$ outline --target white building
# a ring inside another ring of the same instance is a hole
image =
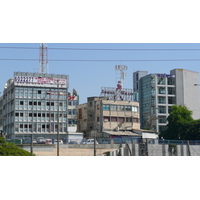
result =
[[[141,128],[153,130],[159,132],[165,128],[167,123],[166,120],[170,112],[171,105],[183,105],[193,112],[192,118],[196,119],[200,119],[200,107],[199,109],[200,97],[199,88],[194,85],[199,83],[199,74],[200,73],[183,69],[175,69],[170,71],[170,74],[163,74],[159,73],[149,74],[145,71],[138,71],[133,74],[133,86],[134,92],[139,93],[136,96],[139,102],[140,106],[140,110]]]

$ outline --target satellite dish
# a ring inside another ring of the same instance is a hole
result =
[[[74,88],[73,91],[73,96],[78,96],[77,92]]]

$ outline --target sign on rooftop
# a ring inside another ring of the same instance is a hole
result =
[[[15,85],[35,85],[56,87],[59,85],[59,87],[67,87],[67,79],[53,78],[44,77],[40,78],[41,77],[24,76],[14,76],[14,81]]]

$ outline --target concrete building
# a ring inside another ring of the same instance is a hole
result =
[[[127,136],[133,136],[137,135],[132,132],[133,129],[139,129],[140,125],[139,116],[139,102],[125,101],[113,100],[109,100],[105,97],[89,97],[87,103],[79,105],[77,111],[77,128],[78,132],[84,132],[86,138],[93,137],[96,130],[96,136],[101,138],[106,137],[115,137],[122,135]]]
[[[3,94],[3,107],[2,111],[3,125],[3,132],[7,133],[7,138],[17,138],[28,137],[32,134],[34,134],[34,137],[42,136],[46,137],[55,138],[59,128],[60,138],[67,138],[67,129],[68,119],[67,114],[68,92],[68,75],[42,74],[38,73],[34,73],[14,72],[14,78],[8,80],[5,86]],[[59,127],[58,125],[58,119],[59,121]]]
[[[140,105],[140,109],[141,129],[148,129],[160,132],[166,127],[167,122],[166,120],[170,112],[171,105],[184,105],[193,112],[193,119],[200,119],[200,111],[199,106],[200,99],[199,88],[194,86],[194,85],[199,83],[199,74],[200,73],[183,69],[175,69],[170,71],[170,74],[162,74],[158,73],[152,74],[147,74],[147,72],[142,71],[138,71],[133,74],[133,90],[139,95],[136,95],[138,101]]]

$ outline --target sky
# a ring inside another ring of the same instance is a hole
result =
[[[49,62],[48,67],[48,72],[54,74],[62,74],[69,75],[69,93],[75,88],[79,95],[81,104],[87,102],[87,97],[95,96],[99,96],[101,92],[101,87],[116,87],[117,81],[119,78],[119,72],[115,71],[115,65],[124,65],[128,66],[127,75],[124,82],[124,88],[133,89],[133,72],[140,70],[143,71],[147,71],[150,73],[164,73],[169,74],[171,69],[180,68],[200,72],[200,43],[47,43],[48,49],[48,58]],[[0,65],[3,72],[0,76],[0,84],[1,92],[3,92],[4,85],[9,78],[13,78],[13,74],[15,71],[26,72],[39,72],[39,53],[40,43],[0,43]],[[28,59],[33,59],[33,61]]]

